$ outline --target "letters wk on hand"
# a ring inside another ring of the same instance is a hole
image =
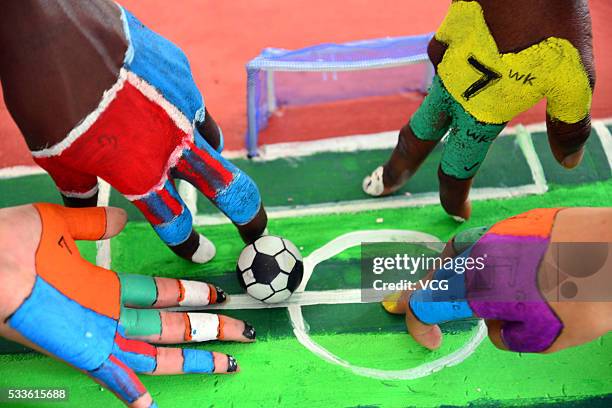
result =
[[[532,81],[536,79],[531,73],[526,74],[528,75],[522,74],[521,74],[517,71],[513,71],[511,68],[509,72],[509,77],[515,79],[516,81],[520,81],[522,80],[524,85],[533,85]]]

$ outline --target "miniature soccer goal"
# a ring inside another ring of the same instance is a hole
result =
[[[272,113],[281,107],[316,104],[377,96],[385,96],[411,92],[425,92],[431,81],[433,74],[433,68],[427,57],[427,46],[433,34],[415,36],[376,39],[338,44],[322,44],[297,50],[268,48],[247,64],[247,102],[248,124],[246,139],[246,146],[250,158],[257,155],[259,133],[265,128]]]

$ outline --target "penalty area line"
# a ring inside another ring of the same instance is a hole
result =
[[[293,207],[273,206],[265,208],[270,219],[278,219],[307,216],[339,214],[392,209],[408,208],[439,204],[439,193],[429,192],[410,195],[375,198],[366,198],[359,200],[352,200],[334,203],[322,203]],[[473,188],[470,194],[470,198],[475,201],[494,199],[502,199],[534,194],[541,194],[546,191],[546,187],[538,184],[529,184],[515,187],[493,187]],[[227,224],[232,222],[221,214],[199,214],[194,217],[194,226],[205,226]]]

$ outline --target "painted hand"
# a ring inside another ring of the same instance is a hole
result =
[[[612,265],[612,258],[609,244],[612,233],[596,225],[612,221],[612,209],[570,209],[561,211],[554,209],[541,209],[528,212],[498,223],[489,229],[482,228],[465,231],[449,242],[441,256],[444,261],[444,267],[430,274],[429,279],[448,282],[448,290],[425,289],[394,294],[382,303],[389,313],[405,314],[408,331],[419,344],[431,349],[439,348],[442,339],[439,323],[474,317],[485,319],[491,340],[498,348],[520,352],[553,352],[593,340],[612,329],[612,300],[609,275]],[[607,293],[609,298],[595,297],[586,283],[577,290],[582,296],[570,295],[564,288],[567,283],[575,282],[573,269],[579,269],[583,279],[585,269],[592,270],[592,278],[602,277],[597,283],[601,293]],[[577,246],[581,254],[569,253]],[[593,242],[607,242],[600,245]],[[564,257],[568,261],[558,261]]]
[[[174,343],[199,342],[217,339],[250,342],[255,341],[255,331],[248,323],[220,315],[201,313],[176,313],[160,311],[155,309],[176,306],[196,307],[225,301],[226,297],[222,290],[207,283],[174,279],[118,274],[91,264],[80,256],[75,239],[91,240],[106,239],[118,234],[126,223],[126,214],[118,208],[98,208],[72,209],[49,204],[0,209],[0,334],[65,362],[82,371],[113,392],[126,404],[133,407],[148,407],[156,405],[135,373],[158,375],[194,373],[230,373],[239,371],[236,359],[227,355],[203,350],[157,347],[148,343]]]

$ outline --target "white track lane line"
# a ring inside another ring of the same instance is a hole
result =
[[[612,169],[612,135],[610,131],[602,121],[593,121],[593,127],[600,140],[602,147],[607,158],[610,169]]]
[[[96,256],[96,265],[103,268],[111,269],[112,260],[111,251],[111,239],[104,240],[96,241],[96,247],[97,251]],[[99,178],[98,206],[105,207],[109,205],[111,190],[111,186],[105,181]]]
[[[548,188],[543,167],[535,149],[530,131],[519,124],[516,129],[517,140],[530,169],[532,177],[537,188],[539,188],[539,193],[545,193],[548,189]]]

